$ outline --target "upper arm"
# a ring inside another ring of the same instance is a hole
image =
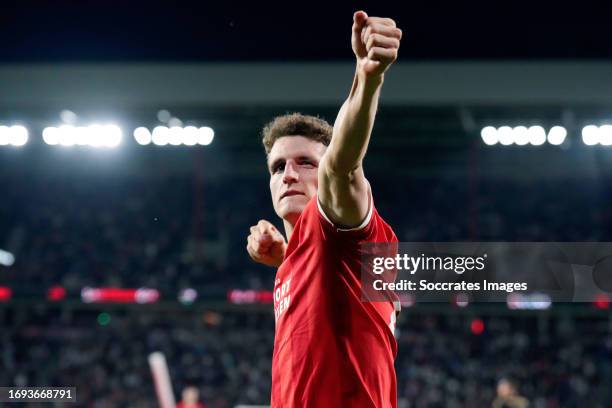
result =
[[[318,175],[318,195],[319,203],[326,216],[336,225],[342,227],[349,228],[361,225],[366,218],[371,206],[371,195],[369,183],[367,182],[362,165],[350,172],[337,172],[329,162],[327,154],[325,154],[319,164]]]

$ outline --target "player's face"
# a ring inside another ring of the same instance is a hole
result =
[[[513,394],[513,390],[511,384],[505,381],[501,381],[497,386],[497,395],[503,398],[507,398]]]
[[[279,217],[294,225],[310,199],[316,195],[318,182],[318,165],[326,149],[324,144],[302,136],[285,136],[276,140],[268,156],[268,168],[271,174],[270,187],[274,209]]]
[[[199,393],[197,388],[193,387],[188,387],[183,390],[182,395],[182,402],[185,404],[196,404],[198,401],[199,397]]]

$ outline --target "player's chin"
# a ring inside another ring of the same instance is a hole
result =
[[[295,195],[297,196],[286,197],[280,201],[278,209],[279,215],[280,217],[285,219],[290,216],[297,214],[301,214],[308,202],[308,197],[300,195]]]

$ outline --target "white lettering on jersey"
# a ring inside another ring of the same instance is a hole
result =
[[[278,322],[278,320],[281,316],[289,307],[291,298],[290,287],[291,277],[281,284],[279,280],[277,280],[274,292],[274,306],[275,322]]]

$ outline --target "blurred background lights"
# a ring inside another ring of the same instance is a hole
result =
[[[66,147],[73,146],[76,142],[76,128],[71,125],[63,125],[59,127],[59,144],[63,146],[68,146]]]
[[[537,146],[544,144],[546,141],[546,133],[543,127],[539,126],[535,125],[537,126],[532,126],[528,128],[529,141],[532,145]]]
[[[166,123],[171,119],[171,115],[169,111],[167,110],[159,110],[157,114],[157,118],[160,122],[165,123]]]
[[[524,126],[517,126],[513,128],[513,135],[514,143],[517,145],[521,146],[525,145],[529,143],[529,136],[528,129]]]
[[[13,265],[15,261],[15,259],[14,255],[10,252],[0,249],[0,265],[6,266],[9,267]]]
[[[62,110],[60,113],[60,118],[62,122],[73,125],[77,122],[78,118],[77,114],[70,110]]]
[[[214,132],[212,128],[208,127],[200,127],[198,130],[198,144],[203,145],[207,145],[211,144],[214,138]]]
[[[8,145],[9,143],[9,128],[6,126],[0,126],[0,146]]]
[[[144,127],[139,127],[135,129],[133,133],[134,137],[138,144],[142,145],[146,145],[150,144],[152,140],[152,136],[148,129]]]
[[[110,315],[108,313],[104,312],[103,312],[99,314],[97,318],[97,321],[100,326],[106,326],[110,323],[111,319]]]
[[[57,145],[59,142],[59,132],[58,128],[54,127],[47,127],[43,130],[42,134],[43,140],[46,144],[51,145]]]
[[[198,140],[198,130],[196,127],[192,126],[188,126],[184,128],[183,135],[183,143],[188,146],[193,146],[197,144]]]
[[[82,146],[88,145],[92,142],[90,139],[87,128],[83,126],[80,126],[75,128],[74,132],[75,136],[76,144]]]
[[[512,145],[523,146],[530,144],[536,146],[542,145],[547,142],[552,145],[561,145],[565,140],[567,136],[567,132],[565,128],[561,126],[553,126],[549,131],[547,136],[545,129],[541,126],[532,126],[528,128],[525,126],[520,125],[514,127],[506,126],[502,126],[498,128],[491,126],[486,126],[481,129],[481,137],[484,143],[490,146],[498,143],[504,146],[508,146]],[[610,133],[611,135],[610,142],[612,145],[612,127]]]
[[[485,325],[483,320],[479,318],[476,318],[471,321],[470,325],[470,329],[472,333],[473,334],[479,336],[483,334],[485,330]]]
[[[612,145],[612,125],[603,125],[599,127],[599,140],[600,144],[604,146],[608,146]]]
[[[597,126],[591,125],[586,125],[582,130],[582,139],[585,144],[589,146],[591,146],[595,145],[599,143],[599,129]]]
[[[29,133],[27,129],[23,126],[19,125],[14,125],[12,126],[0,126],[0,146],[4,146],[9,145],[18,147],[23,146],[28,142],[29,138]]]
[[[547,138],[548,142],[553,145],[560,145],[565,141],[567,134],[567,132],[565,128],[561,126],[553,126],[549,131]]]
[[[76,145],[80,146],[103,147],[108,147],[112,148],[116,147],[121,143],[122,137],[122,131],[118,126],[113,124],[104,125],[92,124],[94,125],[84,126],[62,125],[58,127],[48,127],[44,128],[42,133],[43,141],[49,145],[59,145],[67,147]]]
[[[65,122],[58,126],[47,126],[42,131],[42,140],[46,145],[67,147],[80,146],[114,148],[122,144],[123,130],[116,124],[92,124],[85,126],[77,126]],[[182,146],[210,145],[214,139],[214,130],[207,126],[202,127],[190,126],[185,127],[178,125],[168,127],[161,125],[150,130],[145,127],[136,127],[133,131],[134,140],[140,145],[154,144],[160,146],[170,145]],[[8,126],[0,124],[0,146],[23,146],[29,141],[29,132],[24,126],[18,125]],[[71,115],[63,111],[62,115],[69,119]],[[183,123],[179,119],[171,118],[176,119],[175,123],[179,124]],[[495,127],[489,127],[495,133]],[[485,139],[489,140],[486,134]]]
[[[93,124],[88,127],[89,132],[90,136],[90,142],[92,147],[99,147],[103,145],[105,130],[104,126],[97,124]]]
[[[28,141],[29,136],[28,131],[25,127],[18,125],[14,125],[9,128],[9,144],[16,146],[21,146],[25,145]]]
[[[469,304],[469,298],[467,294],[463,293],[459,293],[455,298],[455,305],[458,307],[463,308],[468,306]]]
[[[168,126],[170,127],[174,127],[176,126],[181,127],[183,124],[181,120],[175,117],[173,117],[168,120]]]
[[[167,145],[169,142],[169,129],[165,126],[158,126],[153,129],[152,136],[152,141],[155,145],[162,146]]]
[[[495,127],[491,126],[485,126],[481,131],[481,137],[484,143],[489,146],[494,145],[498,143],[497,129]]]
[[[105,133],[106,137],[105,139],[106,143],[105,145],[109,147],[114,147],[118,146],[121,142],[122,137],[122,133],[121,129],[117,126],[112,124],[105,126]]]
[[[158,146],[163,146],[167,145],[178,146],[182,145],[187,146],[204,145],[210,145],[214,138],[214,130],[209,127],[202,127],[198,128],[194,126],[188,126],[184,127],[178,126],[156,126],[151,132],[145,127],[137,127],[134,131],[134,139],[141,145],[147,145],[151,143]]]
[[[512,128],[508,126],[503,126],[498,129],[498,138],[501,145],[507,146],[513,144],[514,141],[513,132]]]
[[[175,146],[182,144],[183,128],[178,126],[172,126],[169,130],[169,144]]]
[[[184,304],[190,304],[194,302],[197,298],[198,294],[196,290],[192,288],[186,288],[182,290],[181,290],[179,294],[179,301]]]

